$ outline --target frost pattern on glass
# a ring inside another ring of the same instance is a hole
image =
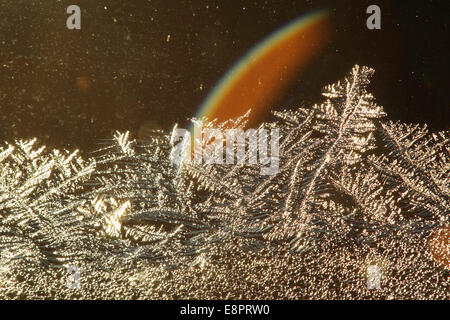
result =
[[[449,224],[450,164],[449,132],[429,133],[426,126],[390,122],[366,88],[374,70],[356,65],[344,81],[325,87],[323,104],[274,113],[275,120],[261,125],[260,129],[280,129],[279,170],[275,175],[265,176],[260,174],[261,165],[245,161],[237,165],[217,164],[173,163],[171,156],[174,141],[169,134],[156,130],[145,143],[132,140],[127,133],[118,133],[89,159],[85,160],[73,153],[36,147],[36,140],[5,143],[0,150],[0,278],[5,279],[0,286],[0,297],[13,297],[188,298],[448,298],[448,244],[430,252],[429,239]],[[68,290],[65,268],[75,263],[80,266],[81,284],[78,292]],[[221,124],[201,118],[202,126],[219,129],[243,129],[247,115]],[[375,290],[367,288],[367,266],[382,265],[382,276]]]

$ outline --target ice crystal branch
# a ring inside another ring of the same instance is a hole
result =
[[[448,298],[448,240],[441,239],[447,232],[450,208],[450,159],[449,132],[430,133],[425,126],[396,123],[384,119],[385,113],[366,89],[374,70],[356,65],[343,81],[326,87],[323,94],[326,101],[317,105],[274,113],[274,122],[262,123],[259,129],[278,129],[280,134],[278,160],[280,169],[271,176],[260,175],[262,165],[246,161],[232,165],[173,161],[173,149],[176,139],[171,135],[156,130],[147,141],[135,141],[126,133],[118,133],[93,155],[93,159],[84,160],[75,152],[47,151],[36,146],[36,140],[5,143],[0,149],[0,276],[10,279],[15,274],[24,274],[42,284],[55,286],[45,268],[77,262],[90,272],[85,276],[93,282],[115,275],[119,287],[129,287],[128,279],[137,278],[132,287],[143,295],[181,297],[225,297],[219,287],[229,291],[227,297],[240,298],[245,290],[248,297],[335,298],[376,297],[429,297]],[[369,293],[355,265],[366,266],[376,260],[385,270],[384,289],[376,293]],[[203,127],[227,130],[243,129],[247,115],[224,123],[199,118]],[[89,283],[92,289],[83,296],[112,297],[98,286]],[[161,289],[149,280],[164,275],[165,284]],[[199,288],[190,286],[189,276],[199,279]],[[251,290],[255,281],[269,291]],[[271,272],[267,277],[259,271],[262,265]],[[207,281],[203,283],[195,270],[200,270]],[[248,285],[244,290],[235,284],[242,281]],[[8,280],[12,287],[21,287],[15,280]],[[235,153],[243,146],[236,142],[233,147]],[[0,295],[9,295],[8,290],[0,288]],[[210,290],[208,281],[220,285]],[[353,279],[345,278],[344,274],[353,274]],[[201,295],[190,295],[185,292],[196,292]]]

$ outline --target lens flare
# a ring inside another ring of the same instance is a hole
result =
[[[267,37],[263,40],[238,61],[219,82],[200,107],[196,115],[197,118],[205,117],[211,120],[216,119],[221,122],[240,116],[251,108],[251,112],[248,126],[256,124],[270,109],[271,104],[301,72],[324,45],[329,33],[329,12],[322,9],[296,19]]]
[[[430,239],[429,244],[430,250],[436,263],[442,266],[447,269],[450,269],[450,226],[449,226],[438,229],[435,233],[433,233]]]

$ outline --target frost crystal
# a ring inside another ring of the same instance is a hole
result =
[[[9,298],[72,298],[256,298],[399,299],[403,298],[448,299],[450,179],[449,132],[429,133],[425,126],[396,123],[384,119],[385,113],[366,89],[373,72],[371,68],[355,66],[344,81],[325,87],[323,104],[274,113],[275,121],[261,125],[260,130],[279,129],[278,172],[268,176],[259,174],[264,164],[244,160],[237,164],[199,164],[180,160],[174,164],[174,144],[178,137],[157,131],[144,143],[131,140],[128,133],[117,133],[92,159],[84,160],[75,153],[37,148],[35,140],[5,143],[0,150],[0,295]],[[241,118],[222,123],[200,119],[204,127],[232,130],[244,129],[248,113]],[[67,265],[81,266],[80,287],[77,292],[65,286]],[[368,278],[368,269],[372,273],[376,265],[377,278]],[[241,146],[237,143],[232,151],[236,153]]]

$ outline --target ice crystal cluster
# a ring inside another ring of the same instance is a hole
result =
[[[156,132],[144,143],[131,139],[128,133],[118,133],[90,158],[83,159],[75,153],[53,150],[47,151],[34,140],[3,143],[0,151],[0,298],[93,298],[304,299],[403,299],[408,298],[449,299],[449,268],[450,156],[449,132],[430,133],[425,126],[388,121],[382,109],[366,89],[373,72],[371,68],[355,66],[345,80],[324,88],[322,104],[274,113],[274,121],[260,125],[262,129],[279,129],[279,171],[271,176],[260,175],[261,164],[198,164],[186,162],[175,165],[170,156],[175,143],[169,133]],[[205,126],[217,128],[242,128],[247,120],[245,116],[221,124],[201,118]],[[80,271],[80,288],[67,287],[67,266],[76,266]],[[370,287],[374,269],[378,271],[377,288]]]

